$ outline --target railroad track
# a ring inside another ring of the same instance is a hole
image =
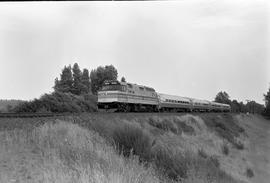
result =
[[[74,115],[78,115],[81,113],[0,113],[0,118],[32,118],[45,117],[49,117],[66,116]],[[121,112],[109,111],[111,110],[106,111],[100,110],[102,111],[95,112],[91,112],[92,115],[104,115],[108,114],[125,115],[133,114],[138,115],[146,115],[150,114],[161,115],[165,115],[180,114],[187,113],[185,112],[161,112],[163,113],[155,112],[150,113],[148,112],[130,112],[124,113],[126,112]],[[198,114],[198,111],[197,113],[194,114]],[[224,112],[219,112],[222,113]]]
[[[69,115],[65,113],[0,113],[0,118],[27,118],[42,117],[49,117],[60,116]]]

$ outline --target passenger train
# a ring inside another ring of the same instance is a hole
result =
[[[214,102],[186,97],[157,93],[153,88],[149,87],[125,82],[121,82],[116,80],[104,81],[102,88],[98,92],[98,109],[100,110],[124,112],[182,112],[180,111],[189,112],[230,112],[231,110],[230,105]]]

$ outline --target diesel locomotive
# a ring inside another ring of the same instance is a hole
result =
[[[230,105],[214,102],[186,97],[157,93],[153,88],[141,85],[134,84],[126,82],[121,82],[116,80],[104,81],[102,88],[98,92],[98,109],[107,111],[130,112],[182,112],[180,111],[189,112],[195,111],[202,112],[230,112],[231,110]]]

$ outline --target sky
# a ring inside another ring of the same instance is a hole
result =
[[[29,100],[40,97],[43,93],[49,93],[53,91],[54,79],[59,76],[64,66],[77,62],[81,69],[86,68],[90,71],[100,66],[113,64],[117,69],[119,80],[123,75],[128,82],[140,84],[154,88],[157,92],[209,100],[213,100],[219,91],[226,91],[231,98],[239,101],[254,100],[259,103],[264,104],[263,95],[270,88],[269,33],[270,7],[266,0],[184,0],[180,1],[117,2],[0,2],[0,99],[18,99]]]

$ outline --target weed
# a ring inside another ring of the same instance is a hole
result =
[[[187,165],[184,156],[180,153],[178,153],[174,154],[167,149],[161,147],[154,152],[153,151],[154,159],[154,163],[157,169],[164,174],[169,178],[173,180],[177,180],[181,178],[187,178]]]
[[[243,150],[244,148],[244,144],[240,141],[235,140],[234,145],[238,150]]]
[[[96,133],[82,128],[77,125],[61,121],[55,123],[46,124],[34,129],[28,136],[25,130],[4,131],[0,133],[0,163],[5,162],[7,167],[0,170],[0,182],[9,182],[14,180],[14,182],[56,182],[60,183],[69,182],[78,182],[101,183],[108,182],[131,183],[139,183],[143,182],[156,183],[160,182],[157,177],[156,171],[150,166],[146,167],[141,164],[136,156],[125,157],[116,153],[115,149]]]
[[[127,123],[122,125],[115,128],[113,132],[112,137],[114,141],[117,146],[118,151],[124,155],[125,156],[129,156],[131,152],[139,156],[141,160],[148,160],[150,156],[151,146],[151,139],[149,135],[142,129],[138,127]]]
[[[175,122],[178,128],[178,131],[182,131],[186,133],[191,135],[195,134],[195,131],[193,127],[188,125],[183,121],[177,120],[179,119],[174,119],[174,124]]]
[[[237,124],[232,115],[228,114],[224,114],[220,116],[218,117],[220,118],[215,117],[205,118],[205,116],[202,116],[203,119],[204,117],[205,124],[209,127],[215,130],[218,134],[220,136],[223,138],[224,138],[234,145],[237,149],[241,149],[243,148],[243,144],[236,142],[235,138],[239,136],[241,132],[242,134],[245,130]]]
[[[229,153],[229,148],[227,143],[223,143],[221,147],[222,152],[224,155],[228,155]]]
[[[150,119],[149,117],[149,121],[148,121],[150,125],[162,130],[166,131],[170,131],[175,134],[179,133],[178,132],[177,128],[175,127],[174,123],[167,119],[162,120],[156,119],[155,119],[151,117]]]
[[[247,168],[246,171],[246,175],[249,179],[250,178],[254,176],[254,173],[252,169],[251,168]]]
[[[198,150],[198,155],[203,158],[207,158],[208,156],[204,150],[204,148],[203,150],[202,148]]]
[[[217,157],[212,155],[212,157],[211,155],[209,159],[212,164],[217,168],[221,167],[220,166],[220,163]]]

